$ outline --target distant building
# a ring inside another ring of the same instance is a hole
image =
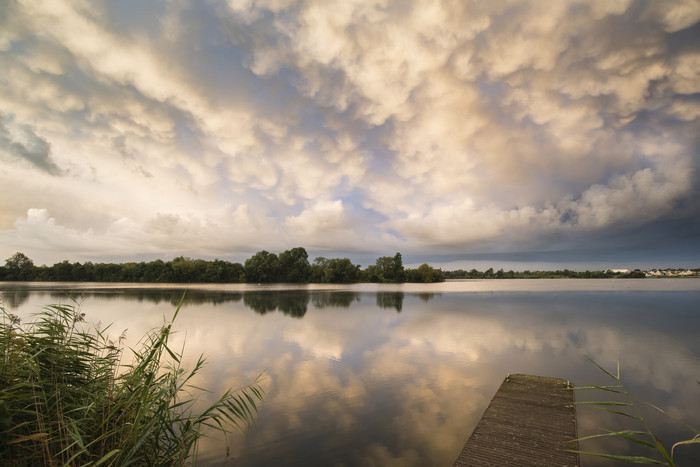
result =
[[[683,269],[667,269],[661,270],[657,269],[653,269],[645,272],[646,277],[677,277],[694,276],[696,273],[689,269],[681,270]]]
[[[605,271],[608,272],[624,274],[630,274],[631,272],[630,270],[626,269],[609,269]]]

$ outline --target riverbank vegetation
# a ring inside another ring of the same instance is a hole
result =
[[[468,271],[462,270],[446,271],[445,275],[447,279],[540,279],[563,278],[598,278],[635,277],[644,277],[644,275],[635,272],[635,274],[619,272],[615,272],[610,270],[602,271],[589,271],[579,272],[567,269],[552,271],[512,271],[514,270],[505,271],[502,269],[494,272],[493,267],[485,271],[480,271],[473,269]]]
[[[242,264],[218,259],[210,261],[179,256],[170,261],[156,260],[148,262],[105,263],[63,261],[50,266],[35,266],[31,259],[19,252],[7,259],[4,266],[0,266],[0,281],[113,282],[142,283],[353,283],[360,282],[393,283],[407,282],[420,283],[441,282],[447,279],[541,279],[564,278],[634,278],[657,277],[700,277],[700,269],[633,270],[575,271],[567,269],[552,271],[509,271],[489,269],[481,272],[475,269],[443,271],[425,263],[414,269],[404,267],[401,253],[377,258],[375,263],[364,268],[347,258],[333,258],[317,257],[311,263],[305,248],[299,247],[276,254],[264,250],[256,253]]]
[[[217,259],[213,261],[178,257],[170,261],[157,260],[149,262],[105,263],[79,262],[71,263],[66,260],[51,266],[35,266],[31,259],[19,252],[7,259],[5,265],[0,268],[0,281],[51,281],[165,283],[341,283],[368,282],[440,282],[445,280],[443,272],[426,264],[414,269],[404,268],[401,254],[377,258],[375,264],[363,269],[346,258],[333,258],[317,257],[313,262],[309,262],[308,254],[304,248],[298,247],[283,252],[278,255],[264,250],[256,253],[242,264]]]
[[[169,346],[172,325],[179,311],[178,306],[171,321],[142,338],[133,354],[131,364],[122,365],[121,336],[114,341],[108,338],[105,329],[87,327],[78,302],[72,305],[50,305],[27,325],[1,307],[0,340],[0,465],[184,465],[196,461],[197,446],[206,426],[223,432],[246,427],[252,420],[262,393],[258,380],[237,391],[229,390],[204,410],[195,411],[196,394],[202,390],[192,385],[192,379],[205,362],[201,356],[192,370],[181,368],[182,353]]]

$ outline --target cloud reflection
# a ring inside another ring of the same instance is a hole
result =
[[[243,384],[265,370],[265,400],[255,427],[247,435],[233,435],[227,440],[238,465],[266,465],[283,462],[287,465],[449,465],[456,457],[506,373],[519,372],[567,378],[579,384],[605,382],[600,373],[582,357],[585,353],[606,366],[614,366],[618,351],[624,376],[637,397],[655,402],[692,425],[700,425],[700,414],[692,413],[697,394],[695,380],[700,369],[697,334],[700,324],[696,311],[698,291],[652,292],[622,292],[598,291],[442,293],[426,303],[418,292],[401,296],[401,312],[381,304],[395,301],[397,293],[388,301],[374,293],[343,293],[337,298],[331,293],[280,293],[307,308],[303,318],[289,314],[275,297],[261,307],[282,313],[253,313],[243,298],[186,306],[178,318],[173,344],[184,342],[190,359],[203,352],[210,360],[198,383],[216,393]],[[158,323],[161,316],[173,313],[169,301],[88,300],[84,306],[89,319],[116,320],[115,331],[128,327],[130,339]],[[614,422],[584,409],[579,412],[579,434],[589,434]],[[205,441],[201,461],[218,466],[225,453],[222,442]],[[662,428],[664,443],[679,433],[652,416]],[[28,309],[46,298],[30,296],[22,308]]]

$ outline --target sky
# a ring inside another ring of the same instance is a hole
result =
[[[242,261],[261,249],[277,253],[301,245],[313,256],[348,257],[366,267],[378,257],[401,252],[406,264],[426,262],[448,268],[506,264],[513,268],[700,267],[700,2],[696,0],[650,1],[628,0],[535,1],[399,0],[160,0],[7,0],[0,3],[0,231],[0,262],[20,250],[40,265],[63,261],[132,261],[181,256]]]

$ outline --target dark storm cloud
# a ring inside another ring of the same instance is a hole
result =
[[[37,135],[29,125],[21,124],[17,124],[11,119],[0,114],[0,154],[3,154],[5,159],[12,162],[20,161],[27,162],[37,168],[51,175],[63,175],[60,169],[51,158],[51,146],[46,140]],[[12,133],[8,125],[12,127]]]

